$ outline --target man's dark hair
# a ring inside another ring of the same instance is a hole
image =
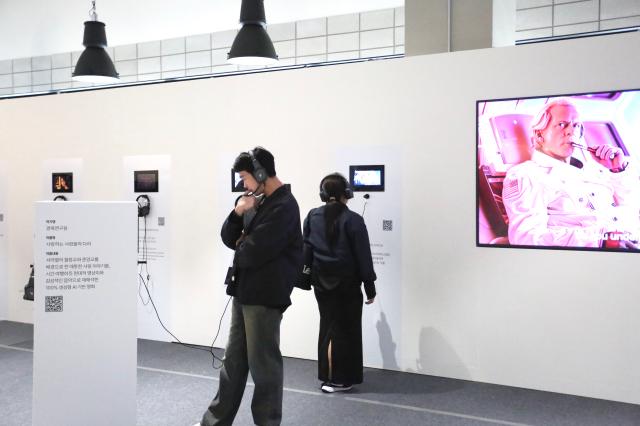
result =
[[[274,156],[269,151],[262,147],[255,147],[252,151],[255,158],[266,171],[268,176],[272,177],[276,175]],[[255,170],[250,153],[248,152],[243,152],[234,160],[233,171],[238,172],[245,171],[253,174]]]

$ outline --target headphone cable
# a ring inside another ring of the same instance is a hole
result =
[[[165,326],[160,317],[157,309],[142,275],[139,274],[141,281],[145,288],[148,296],[157,318],[160,324],[165,331],[176,340],[177,343],[188,348],[207,352],[212,355],[212,367],[219,370],[222,366],[223,359],[215,355],[213,351],[214,345],[219,335],[221,329],[222,321],[232,297],[229,297],[222,314],[219,323],[217,332],[209,348],[205,349],[200,346],[184,343],[177,337]],[[217,359],[221,364],[216,367],[215,362]]]
[[[146,284],[142,275],[143,269],[144,268],[146,275],[146,282],[150,284],[151,280],[150,274],[148,270],[148,262],[146,250],[146,237],[147,233],[146,228],[146,216],[143,217],[144,225],[144,229],[142,249],[142,260],[140,260],[140,249],[138,249],[139,283],[138,289],[139,297],[143,306],[147,306],[150,303],[148,298],[145,302],[144,296],[141,292],[142,289],[141,282]],[[138,225],[138,246],[139,244],[139,239],[140,231]],[[147,288],[147,293],[150,294],[149,290]]]
[[[212,358],[212,368],[215,370],[222,368],[223,359],[215,355],[213,350],[221,329],[222,322],[232,297],[229,297],[219,321],[217,332],[209,348],[205,349],[199,346],[184,343],[177,337],[166,327],[161,319],[155,304],[150,293],[147,283],[151,283],[151,275],[148,268],[147,226],[146,215],[143,217],[144,229],[142,247],[142,261],[138,261],[140,269],[138,273],[139,281],[139,287],[138,291],[140,299],[143,305],[147,306],[150,301],[160,325],[167,333],[175,339],[177,343],[190,349],[205,351],[211,354]],[[144,287],[148,297],[146,303],[141,292],[141,283]],[[143,265],[146,273],[146,281],[142,273]],[[138,225],[138,246],[139,248],[139,238],[140,230]],[[216,360],[220,362],[219,366],[215,365]],[[138,248],[138,254],[140,254],[140,249]]]

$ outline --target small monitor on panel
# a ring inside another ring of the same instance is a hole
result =
[[[244,192],[245,190],[242,179],[239,173],[234,171],[235,170],[231,169],[231,191],[234,192]]]
[[[145,171],[134,171],[134,192],[138,193],[142,192],[143,193],[159,192],[158,174],[158,170],[147,170]]]
[[[52,193],[73,193],[73,173],[70,172],[58,173],[53,172],[52,175]]]
[[[356,165],[349,167],[349,180],[354,192],[381,192],[385,190],[385,169],[384,165]]]

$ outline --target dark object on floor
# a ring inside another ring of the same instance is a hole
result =
[[[33,301],[34,299],[34,267],[32,263],[30,266],[31,269],[29,278],[27,283],[24,288],[24,294],[23,299]]]

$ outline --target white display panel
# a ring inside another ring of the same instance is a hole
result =
[[[363,359],[365,365],[388,369],[399,369],[399,361],[401,357],[402,321],[401,311],[402,307],[402,259],[401,255],[402,239],[401,213],[402,197],[402,150],[397,147],[377,147],[360,146],[356,147],[344,147],[334,153],[333,168],[348,178],[350,165],[361,165],[376,164],[385,166],[385,192],[354,192],[354,198],[348,201],[349,209],[363,216],[369,235],[374,268],[377,276],[376,286],[377,294],[374,304],[363,306]],[[328,169],[327,174],[333,171]]]
[[[8,257],[7,244],[7,236],[6,193],[7,189],[6,184],[6,161],[0,161],[0,320],[6,319],[8,314],[8,300],[9,296],[7,270],[7,261]]]
[[[138,297],[138,337],[148,339],[166,341],[173,341],[172,337],[164,330],[159,322],[153,304],[167,329],[172,330],[171,299],[171,288],[170,248],[169,235],[171,223],[169,208],[171,189],[171,156],[159,155],[129,156],[123,158],[123,199],[134,201],[141,195],[146,195],[150,201],[150,213],[145,217],[138,218],[138,230],[133,233],[138,235],[137,254],[139,275],[137,287]],[[134,183],[134,171],[158,170],[158,192],[135,192]]]
[[[131,202],[48,202],[36,202],[34,258],[35,262],[35,300],[33,392],[33,426],[56,425],[134,425],[136,421],[136,358],[135,255],[135,204]]]

